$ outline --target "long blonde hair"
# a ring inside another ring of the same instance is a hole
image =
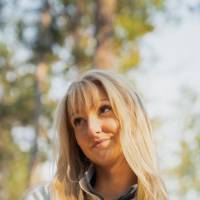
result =
[[[58,105],[56,114],[55,125],[58,136],[59,145],[58,150],[59,150],[58,154],[57,169],[55,177],[52,183],[54,195],[55,199],[80,200],[84,200],[86,199],[82,190],[80,189],[78,181],[90,164],[90,162],[82,152],[76,142],[73,129],[70,123],[69,118],[72,112],[86,108],[91,104],[95,102],[95,98],[99,85],[103,88],[107,94],[114,113],[119,121],[120,127],[120,141],[124,155],[130,167],[136,175],[138,179],[138,183],[137,200],[166,200],[168,199],[164,184],[162,183],[156,161],[151,132],[151,126],[149,120],[142,104],[141,100],[134,90],[117,75],[112,73],[99,70],[90,70],[77,81],[74,81],[70,86],[67,92]]]

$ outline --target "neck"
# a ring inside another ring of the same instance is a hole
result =
[[[95,190],[99,193],[103,195],[104,199],[115,199],[119,197],[128,191],[130,187],[131,186],[137,183],[137,177],[129,166],[127,162],[124,157],[117,161],[119,162],[113,164],[109,166],[96,166],[96,177]]]

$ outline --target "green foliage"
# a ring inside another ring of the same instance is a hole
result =
[[[180,194],[183,195],[187,193],[191,188],[195,189],[195,190],[200,192],[200,180],[198,174],[200,161],[198,155],[200,151],[199,144],[199,135],[195,137],[193,143],[194,146],[192,147],[185,141],[182,142],[181,146],[182,150],[180,156],[181,160],[178,166],[174,169],[174,173],[175,173],[179,181],[180,187]]]
[[[137,66],[138,65],[140,60],[140,56],[139,52],[133,49],[132,49],[128,52],[131,52],[127,55],[128,54],[122,55],[122,63],[120,69],[119,67],[119,72],[123,73],[127,71],[133,67],[133,66]]]
[[[4,127],[1,127],[0,132],[1,132],[0,153],[0,165],[1,177],[0,188],[4,189],[0,196],[1,199],[9,200],[16,199],[20,199],[25,187],[26,187],[28,174],[28,170],[27,166],[28,162],[28,154],[21,151],[17,145],[13,143],[10,133],[5,131]]]
[[[153,26],[150,24],[144,21],[136,16],[130,15],[120,15],[117,17],[116,24],[117,22],[116,27],[118,27],[124,31],[124,38],[121,39],[128,40],[133,40],[144,35],[144,34],[153,30]]]
[[[154,27],[149,19],[153,10],[159,9],[163,5],[163,1],[149,1],[139,0],[135,1],[121,0],[118,2],[116,18],[114,27],[115,29],[115,49],[120,56],[118,57],[119,61],[119,71],[124,72],[129,70],[134,67],[138,65],[140,61],[140,52],[138,48],[134,48],[137,44],[138,39],[142,37],[147,33],[153,31]]]
[[[183,131],[183,138],[181,142],[181,149],[179,153],[179,156],[180,160],[177,166],[173,169],[172,170],[172,174],[176,177],[179,182],[180,196],[183,196],[192,190],[198,192],[200,192],[200,182],[199,171],[200,159],[199,155],[200,151],[200,145],[199,122],[199,118],[200,114],[199,111],[195,111],[195,112],[191,109],[191,105],[196,105],[199,101],[198,97],[194,91],[190,89],[186,88],[183,88],[182,101],[179,105],[181,108],[181,115],[186,117],[182,117]]]

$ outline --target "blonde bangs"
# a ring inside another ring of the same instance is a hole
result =
[[[98,87],[97,84],[87,80],[81,80],[83,81],[73,83],[70,87],[69,90],[67,101],[67,106],[69,118],[74,115],[77,114],[87,113],[89,109],[90,109],[96,106],[100,100],[99,95]]]

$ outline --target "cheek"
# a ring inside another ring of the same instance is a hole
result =
[[[102,128],[104,132],[110,133],[108,132],[110,132],[114,134],[119,134],[119,122],[115,119],[111,118],[109,119],[105,119],[104,123],[102,124],[104,124]]]
[[[77,142],[84,155],[90,159],[91,151],[89,147],[88,146],[89,142],[87,137],[86,134],[80,134],[79,132],[79,136],[77,133],[75,136]]]
[[[79,131],[80,132],[75,132],[75,137],[77,142],[81,149],[82,149],[87,145],[87,141],[86,134],[83,134],[83,133]]]

